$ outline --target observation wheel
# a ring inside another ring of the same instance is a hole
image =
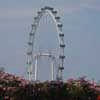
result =
[[[30,81],[34,81],[38,80],[37,77],[38,70],[37,66],[38,68],[37,63],[38,57],[43,56],[47,56],[52,59],[56,59],[52,61],[56,61],[55,60],[58,62],[56,76],[56,80],[63,80],[63,76],[64,64],[65,55],[64,54],[65,43],[64,42],[64,33],[62,31],[63,24],[62,23],[59,16],[58,17],[58,13],[55,9],[54,11],[54,8],[46,6],[47,7],[41,8],[41,10],[37,12],[37,16],[35,18],[34,16],[34,21],[32,25],[31,26],[31,32],[29,34],[28,50],[27,55],[27,74],[28,78]],[[34,47],[35,43],[35,39],[37,34],[37,29],[39,25],[41,18],[46,14],[50,15],[55,25],[56,30],[57,30],[58,43],[59,45],[57,53],[58,52],[55,56],[52,52],[43,52],[35,53],[34,51],[35,45]],[[55,66],[52,66],[52,80],[54,80],[54,76],[53,78],[54,75],[53,68]],[[35,63],[35,64],[33,63],[34,61]]]

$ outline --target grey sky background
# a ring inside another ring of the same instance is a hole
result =
[[[90,79],[95,78],[96,80],[100,80],[100,28],[100,0],[0,0],[0,65],[1,67],[5,67],[6,71],[15,74],[23,76],[25,76],[26,60],[26,56],[28,37],[28,33],[30,32],[30,28],[33,20],[33,16],[35,16],[37,11],[42,7],[47,6],[45,5],[53,7],[58,10],[61,17],[62,17],[62,21],[64,25],[63,30],[65,37],[66,48],[65,51],[66,59],[65,63],[64,78],[67,79],[73,77],[86,76]],[[42,42],[46,44],[43,44],[48,47],[48,43],[50,48],[52,48],[57,45],[57,35],[55,27],[52,23],[49,18],[43,17],[45,18],[41,20],[41,24],[38,30],[39,36],[41,37],[37,38],[43,40]],[[50,71],[45,66],[44,68],[41,72],[43,76],[45,79],[49,79],[47,74],[46,76],[44,72],[48,73]],[[45,20],[47,20],[47,24]]]

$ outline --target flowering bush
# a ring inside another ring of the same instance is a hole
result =
[[[98,93],[94,87],[93,84],[92,84],[88,81],[87,81],[83,78],[77,80],[71,79],[70,79],[66,82],[57,81],[53,81],[49,82],[50,81],[42,82],[36,82],[32,83],[23,79],[19,77],[15,77],[14,75],[7,74],[9,73],[0,72],[0,100],[96,100],[97,98]]]

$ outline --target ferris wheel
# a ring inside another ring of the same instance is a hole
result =
[[[58,13],[55,9],[54,11],[54,8],[46,6],[47,7],[42,8],[37,12],[37,16],[35,18],[34,16],[34,21],[32,25],[31,26],[31,32],[29,34],[28,50],[27,55],[27,75],[29,80],[34,81],[38,80],[38,76],[37,78],[38,72],[38,67],[37,62],[38,64],[38,58],[42,56],[51,58],[52,59],[51,68],[52,66],[52,71],[51,76],[53,81],[54,79],[54,73],[55,75],[54,70],[55,65],[54,63],[58,64],[57,65],[56,80],[63,80],[63,75],[64,65],[64,61],[65,57],[64,52],[65,45],[64,40],[64,33],[62,31],[63,24],[62,23],[59,16],[58,17]],[[52,51],[46,52],[48,51],[36,52],[34,51],[35,47],[35,41],[36,43],[35,39],[37,34],[37,29],[39,25],[41,18],[46,14],[50,15],[55,25],[55,27],[57,31],[58,42],[59,46],[57,51],[56,54],[52,53]]]

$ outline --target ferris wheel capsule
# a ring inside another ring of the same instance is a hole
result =
[[[44,8],[49,10],[53,10],[54,8],[47,6],[44,7]]]
[[[56,13],[58,12],[53,10],[52,13],[54,14],[58,14]]]
[[[64,59],[66,57],[64,55],[60,55],[59,57],[60,59]]]
[[[28,42],[28,45],[32,45],[33,43],[32,42]]]
[[[64,34],[62,33],[59,34],[60,37],[64,37]]]
[[[36,12],[40,15],[42,12],[40,11]]]
[[[35,34],[31,32],[30,33],[29,35],[32,36]]]
[[[59,67],[60,70],[64,70],[64,67]]]
[[[60,22],[60,17],[58,15],[56,18],[55,16],[55,20],[58,22]]]
[[[60,23],[61,24],[56,25],[60,28],[64,25]]]
[[[32,28],[37,26],[35,25],[37,24],[32,24],[32,26],[31,24]]]
[[[60,20],[60,17],[58,16],[56,17],[55,18],[55,19]]]
[[[32,52],[27,52],[27,55],[32,55]]]
[[[60,44],[60,47],[64,48],[65,46],[65,44]]]
[[[41,8],[41,11],[44,11],[45,9],[46,8]]]

